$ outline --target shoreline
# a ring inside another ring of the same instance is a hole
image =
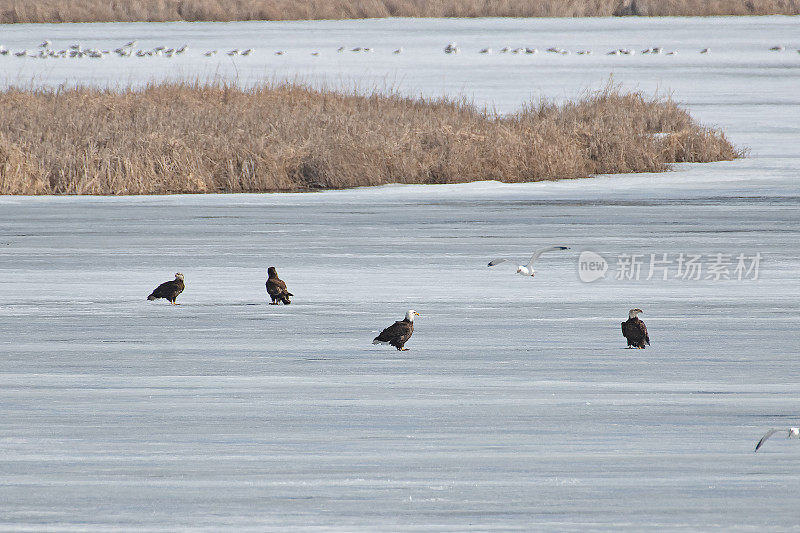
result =
[[[513,18],[656,17],[675,16],[682,17],[800,15],[800,3],[777,0],[762,0],[755,2],[744,0],[718,0],[712,3],[702,0],[682,0],[666,3],[661,0],[603,0],[566,3],[558,0],[525,0],[497,5],[478,1],[442,0],[435,2],[423,0],[304,0],[300,1],[278,0],[267,3],[251,0],[144,0],[134,3],[112,3],[90,0],[78,6],[57,0],[10,0],[4,10],[0,12],[0,24],[104,22],[135,22],[218,21],[351,20],[385,18],[483,18],[490,17]]]
[[[86,88],[0,90],[0,194],[117,195],[260,192],[306,192],[391,184],[443,184],[492,180],[510,183],[544,181],[617,173],[664,172],[674,163],[731,160],[745,156],[746,150],[732,146],[721,131],[702,126],[670,98],[649,97],[610,86],[559,105],[543,100],[508,115],[492,114],[460,99],[421,99],[381,93],[362,94],[319,90],[288,82],[245,89],[222,84],[203,85],[166,82],[141,89],[114,91]]]

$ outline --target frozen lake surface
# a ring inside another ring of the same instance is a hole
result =
[[[455,186],[396,186],[310,194],[81,198],[0,197],[0,480],[0,530],[96,531],[133,530],[417,531],[512,530],[795,530],[800,524],[800,442],[773,437],[756,455],[752,448],[767,428],[799,425],[800,268],[798,101],[800,54],[766,50],[775,43],[794,47],[800,24],[791,18],[501,21],[380,21],[297,23],[3,26],[3,45],[34,48],[42,39],[105,46],[136,38],[147,46],[189,43],[194,54],[181,57],[187,74],[206,75],[199,50],[211,46],[268,48],[255,37],[285,43],[286,56],[260,55],[236,59],[240,82],[261,76],[315,76],[332,84],[394,76],[399,91],[467,95],[508,112],[540,93],[558,98],[603,85],[610,73],[627,87],[669,89],[701,119],[724,128],[734,142],[752,148],[748,160],[706,165],[680,165],[674,172],[516,185],[485,182]],[[161,75],[162,58],[46,59],[0,57],[9,80],[142,82]],[[406,353],[370,344],[372,337],[411,307],[422,313]],[[484,264],[502,254],[520,258],[545,244],[568,244],[570,252],[543,255],[532,280]],[[631,307],[642,307],[653,345],[645,351],[626,350],[619,325]],[[144,300],[151,289],[182,271],[188,284],[178,307]],[[296,296],[291,306],[269,306],[263,283],[272,264]],[[578,278],[578,256],[592,250],[609,262],[605,278],[588,284]],[[605,48],[677,47],[675,57],[605,57]],[[540,47],[538,56],[477,55],[479,46],[525,45]],[[701,279],[678,279],[680,256],[700,255]],[[542,54],[551,45],[596,50],[591,58]],[[616,279],[630,255],[643,261],[639,279]],[[372,55],[337,56],[338,43],[377,47]],[[760,255],[759,271],[736,274],[737,258]],[[712,262],[724,253],[729,279],[713,280]],[[463,53],[455,57],[440,53],[447,41],[458,41]],[[332,55],[311,67],[312,47]],[[651,255],[667,262],[650,275]],[[405,51],[394,59],[387,50],[398,45]],[[292,64],[295,49],[310,53]],[[713,54],[688,53],[709,45]]]

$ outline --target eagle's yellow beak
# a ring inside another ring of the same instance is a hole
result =
[[[413,313],[417,316],[422,316],[417,312]]]

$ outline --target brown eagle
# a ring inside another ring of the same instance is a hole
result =
[[[286,305],[292,304],[291,303],[290,297],[294,295],[288,291],[285,282],[279,278],[275,266],[268,267],[268,279],[266,283],[266,289],[272,300],[270,305],[278,305],[281,301]]]
[[[152,301],[157,299],[164,298],[168,300],[171,304],[178,305],[175,301],[178,295],[183,292],[185,287],[184,280],[184,275],[181,273],[175,273],[175,280],[164,282],[154,289],[147,299]]]
[[[636,308],[629,311],[629,319],[621,323],[623,336],[627,339],[628,348],[636,347],[638,349],[646,349],[645,344],[650,345],[649,337],[645,323],[639,319],[637,315],[644,312],[640,309]]]
[[[373,344],[390,344],[400,351],[406,351],[407,349],[403,347],[413,333],[414,325],[414,316],[422,316],[414,310],[408,310],[404,319],[396,322],[382,331],[373,341]]]

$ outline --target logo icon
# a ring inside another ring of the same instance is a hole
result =
[[[581,281],[586,283],[590,283],[604,278],[608,268],[608,263],[604,257],[594,252],[588,250],[581,252],[578,261],[578,274]]]

